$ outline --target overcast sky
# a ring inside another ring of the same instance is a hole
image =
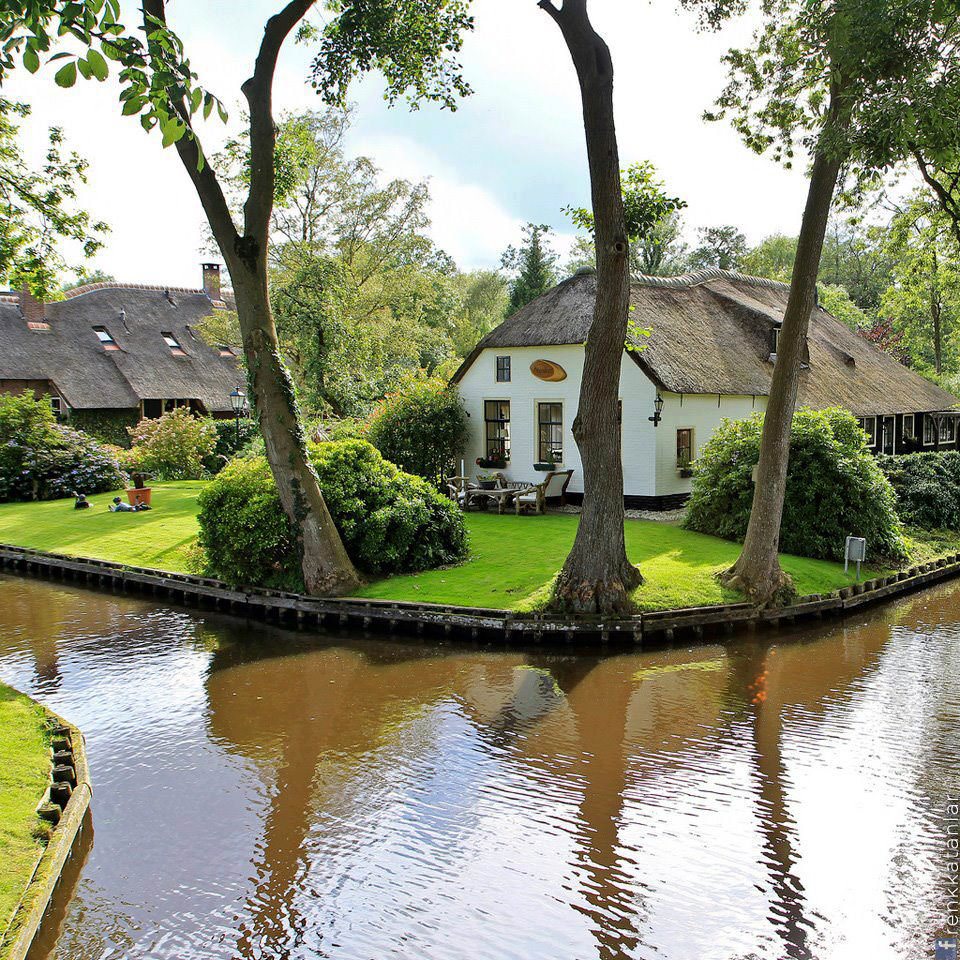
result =
[[[371,156],[386,175],[431,180],[433,239],[464,268],[496,265],[505,246],[516,242],[525,221],[552,224],[563,249],[572,230],[560,210],[567,204],[588,205],[589,195],[579,95],[574,71],[556,25],[530,0],[474,0],[476,27],[462,52],[464,71],[475,92],[455,114],[428,106],[413,114],[403,105],[387,109],[377,77],[370,77],[351,92],[358,109],[347,152]],[[722,52],[748,35],[749,24],[741,21],[718,35],[696,33],[693,20],[674,0],[591,0],[593,22],[611,45],[615,68],[618,134],[623,163],[652,159],[671,192],[687,201],[686,221],[691,235],[697,226],[736,223],[753,242],[772,232],[797,232],[805,193],[802,171],[787,171],[749,152],[725,123],[704,123],[702,113],[723,85]],[[82,197],[89,211],[113,227],[105,248],[92,264],[126,281],[193,287],[199,285],[203,214],[174,149],[162,150],[159,135],[146,135],[135,119],[120,117],[115,85],[79,81],[71,91],[56,88],[49,69],[33,77],[18,69],[3,90],[5,96],[30,102],[34,111],[23,132],[28,152],[35,157],[41,153],[47,125],[62,125],[70,144],[90,160],[89,186]],[[203,83],[231,107],[233,122],[239,117],[239,85],[249,74],[264,21],[277,7],[277,0],[170,0],[170,23],[181,35]],[[277,110],[319,107],[318,99],[306,83],[310,50],[288,43],[275,86]],[[222,123],[208,122],[201,133],[207,153],[213,152],[225,136]]]

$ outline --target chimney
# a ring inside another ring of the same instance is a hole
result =
[[[217,302],[221,301],[221,289],[220,264],[216,263],[202,263],[203,283],[203,290],[210,300]]]
[[[29,329],[36,330],[46,330],[50,328],[46,320],[45,313],[45,304],[32,295],[27,284],[25,282],[18,294],[18,300],[21,313]]]

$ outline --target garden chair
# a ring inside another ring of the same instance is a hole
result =
[[[573,470],[550,472],[545,476],[544,480],[536,484],[528,484],[518,491],[514,499],[515,509],[518,516],[522,513],[531,511],[537,514],[541,514],[545,512],[548,490],[554,478],[564,478],[559,493],[562,505],[566,505],[566,491],[572,476]]]

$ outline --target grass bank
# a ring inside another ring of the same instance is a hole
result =
[[[37,704],[7,686],[0,684],[0,866],[0,932],[6,929],[13,912],[31,876],[43,848],[41,822],[36,814],[36,808],[47,787],[50,774],[49,740],[43,711]]]
[[[573,541],[579,517],[568,514],[524,516],[469,513],[466,518],[471,540],[471,559],[456,567],[375,581],[358,591],[361,597],[528,610],[542,602]],[[114,514],[106,510],[112,494],[93,497],[91,510],[74,511],[70,500],[35,503],[0,504],[0,541],[16,545],[179,572],[190,572],[189,551],[197,532],[196,499],[203,482],[175,482],[154,485],[154,511]],[[739,545],[660,522],[632,520],[626,522],[626,544],[631,561],[639,564],[647,581],[634,594],[639,607],[650,610],[738,601],[741,596],[720,586],[713,576],[737,559]],[[783,555],[782,562],[803,594],[830,592],[852,580],[840,564]],[[866,570],[865,578],[880,571]]]

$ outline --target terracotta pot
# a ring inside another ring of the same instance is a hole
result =
[[[151,505],[151,488],[147,487],[141,488],[131,488],[126,491],[130,505],[135,506],[141,504]]]

